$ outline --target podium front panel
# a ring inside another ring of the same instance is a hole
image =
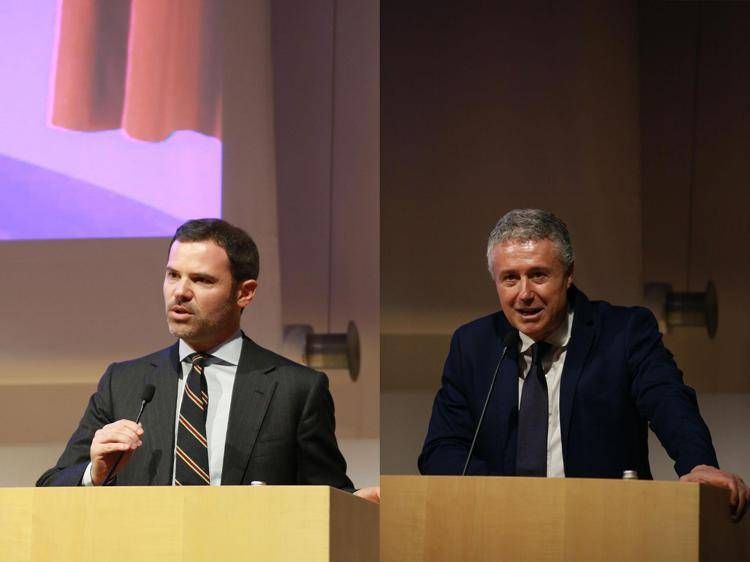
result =
[[[383,562],[409,561],[421,562],[489,561],[535,562],[608,561],[637,562],[750,561],[750,522],[748,517],[738,524],[731,521],[726,490],[693,484],[674,482],[498,477],[458,477],[382,476],[381,483],[383,502],[381,508],[381,549]]]
[[[206,487],[0,488],[0,559],[10,562],[75,562],[99,560],[126,562],[154,560],[161,562],[224,562],[258,560],[265,562],[377,562],[378,506],[347,493],[323,486],[214,486]]]

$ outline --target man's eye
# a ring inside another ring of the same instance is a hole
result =
[[[172,271],[167,271],[166,276],[169,279],[176,279],[178,278],[178,274],[176,272]]]

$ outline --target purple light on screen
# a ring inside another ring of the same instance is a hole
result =
[[[0,240],[17,240],[79,238],[99,238],[172,235],[182,221],[157,209],[82,181],[23,162],[0,155],[0,170],[4,183],[13,187],[0,190],[0,208],[4,209],[0,225]]]
[[[52,127],[47,123],[58,8],[58,0],[3,0],[0,6],[0,173],[0,240],[171,236],[176,226],[190,218],[221,215],[221,143],[218,139],[190,131],[177,131],[165,141],[156,143],[131,140],[122,131],[78,132]]]

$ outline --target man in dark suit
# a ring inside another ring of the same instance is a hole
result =
[[[257,286],[259,259],[256,245],[244,231],[219,219],[203,219],[185,222],[177,231],[171,243],[163,288],[169,330],[179,341],[169,348],[135,360],[113,364],[105,372],[76,430],[56,466],[44,473],[36,485],[99,485],[111,483],[126,485],[247,484],[254,480],[272,484],[323,484],[353,491],[335,436],[333,405],[326,376],[261,348],[239,331],[241,313],[253,300]],[[154,385],[154,398],[145,411],[140,425],[131,420],[138,412],[145,386]],[[365,488],[358,494],[377,500],[376,490]]]
[[[719,470],[709,431],[699,413],[694,391],[685,385],[670,352],[663,346],[654,316],[646,309],[618,307],[604,302],[591,302],[573,284],[573,251],[566,225],[555,216],[539,209],[513,210],[499,220],[488,241],[488,265],[499,296],[502,311],[462,326],[454,334],[419,463],[422,474],[461,474],[468,457],[474,434],[506,341],[507,346],[466,473],[475,474],[621,478],[625,470],[635,470],[641,478],[652,478],[648,460],[647,435],[649,423],[675,462],[675,469],[681,480],[708,483],[729,488],[736,515],[743,515],[748,499],[748,488],[739,476]]]

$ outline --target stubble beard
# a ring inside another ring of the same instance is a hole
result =
[[[208,342],[221,343],[219,340],[225,335],[224,332],[228,332],[227,323],[231,317],[231,304],[227,302],[224,309],[217,319],[212,320],[201,317],[197,317],[194,312],[192,317],[186,322],[176,322],[171,320],[167,317],[168,329],[171,335],[184,341],[194,347]]]

